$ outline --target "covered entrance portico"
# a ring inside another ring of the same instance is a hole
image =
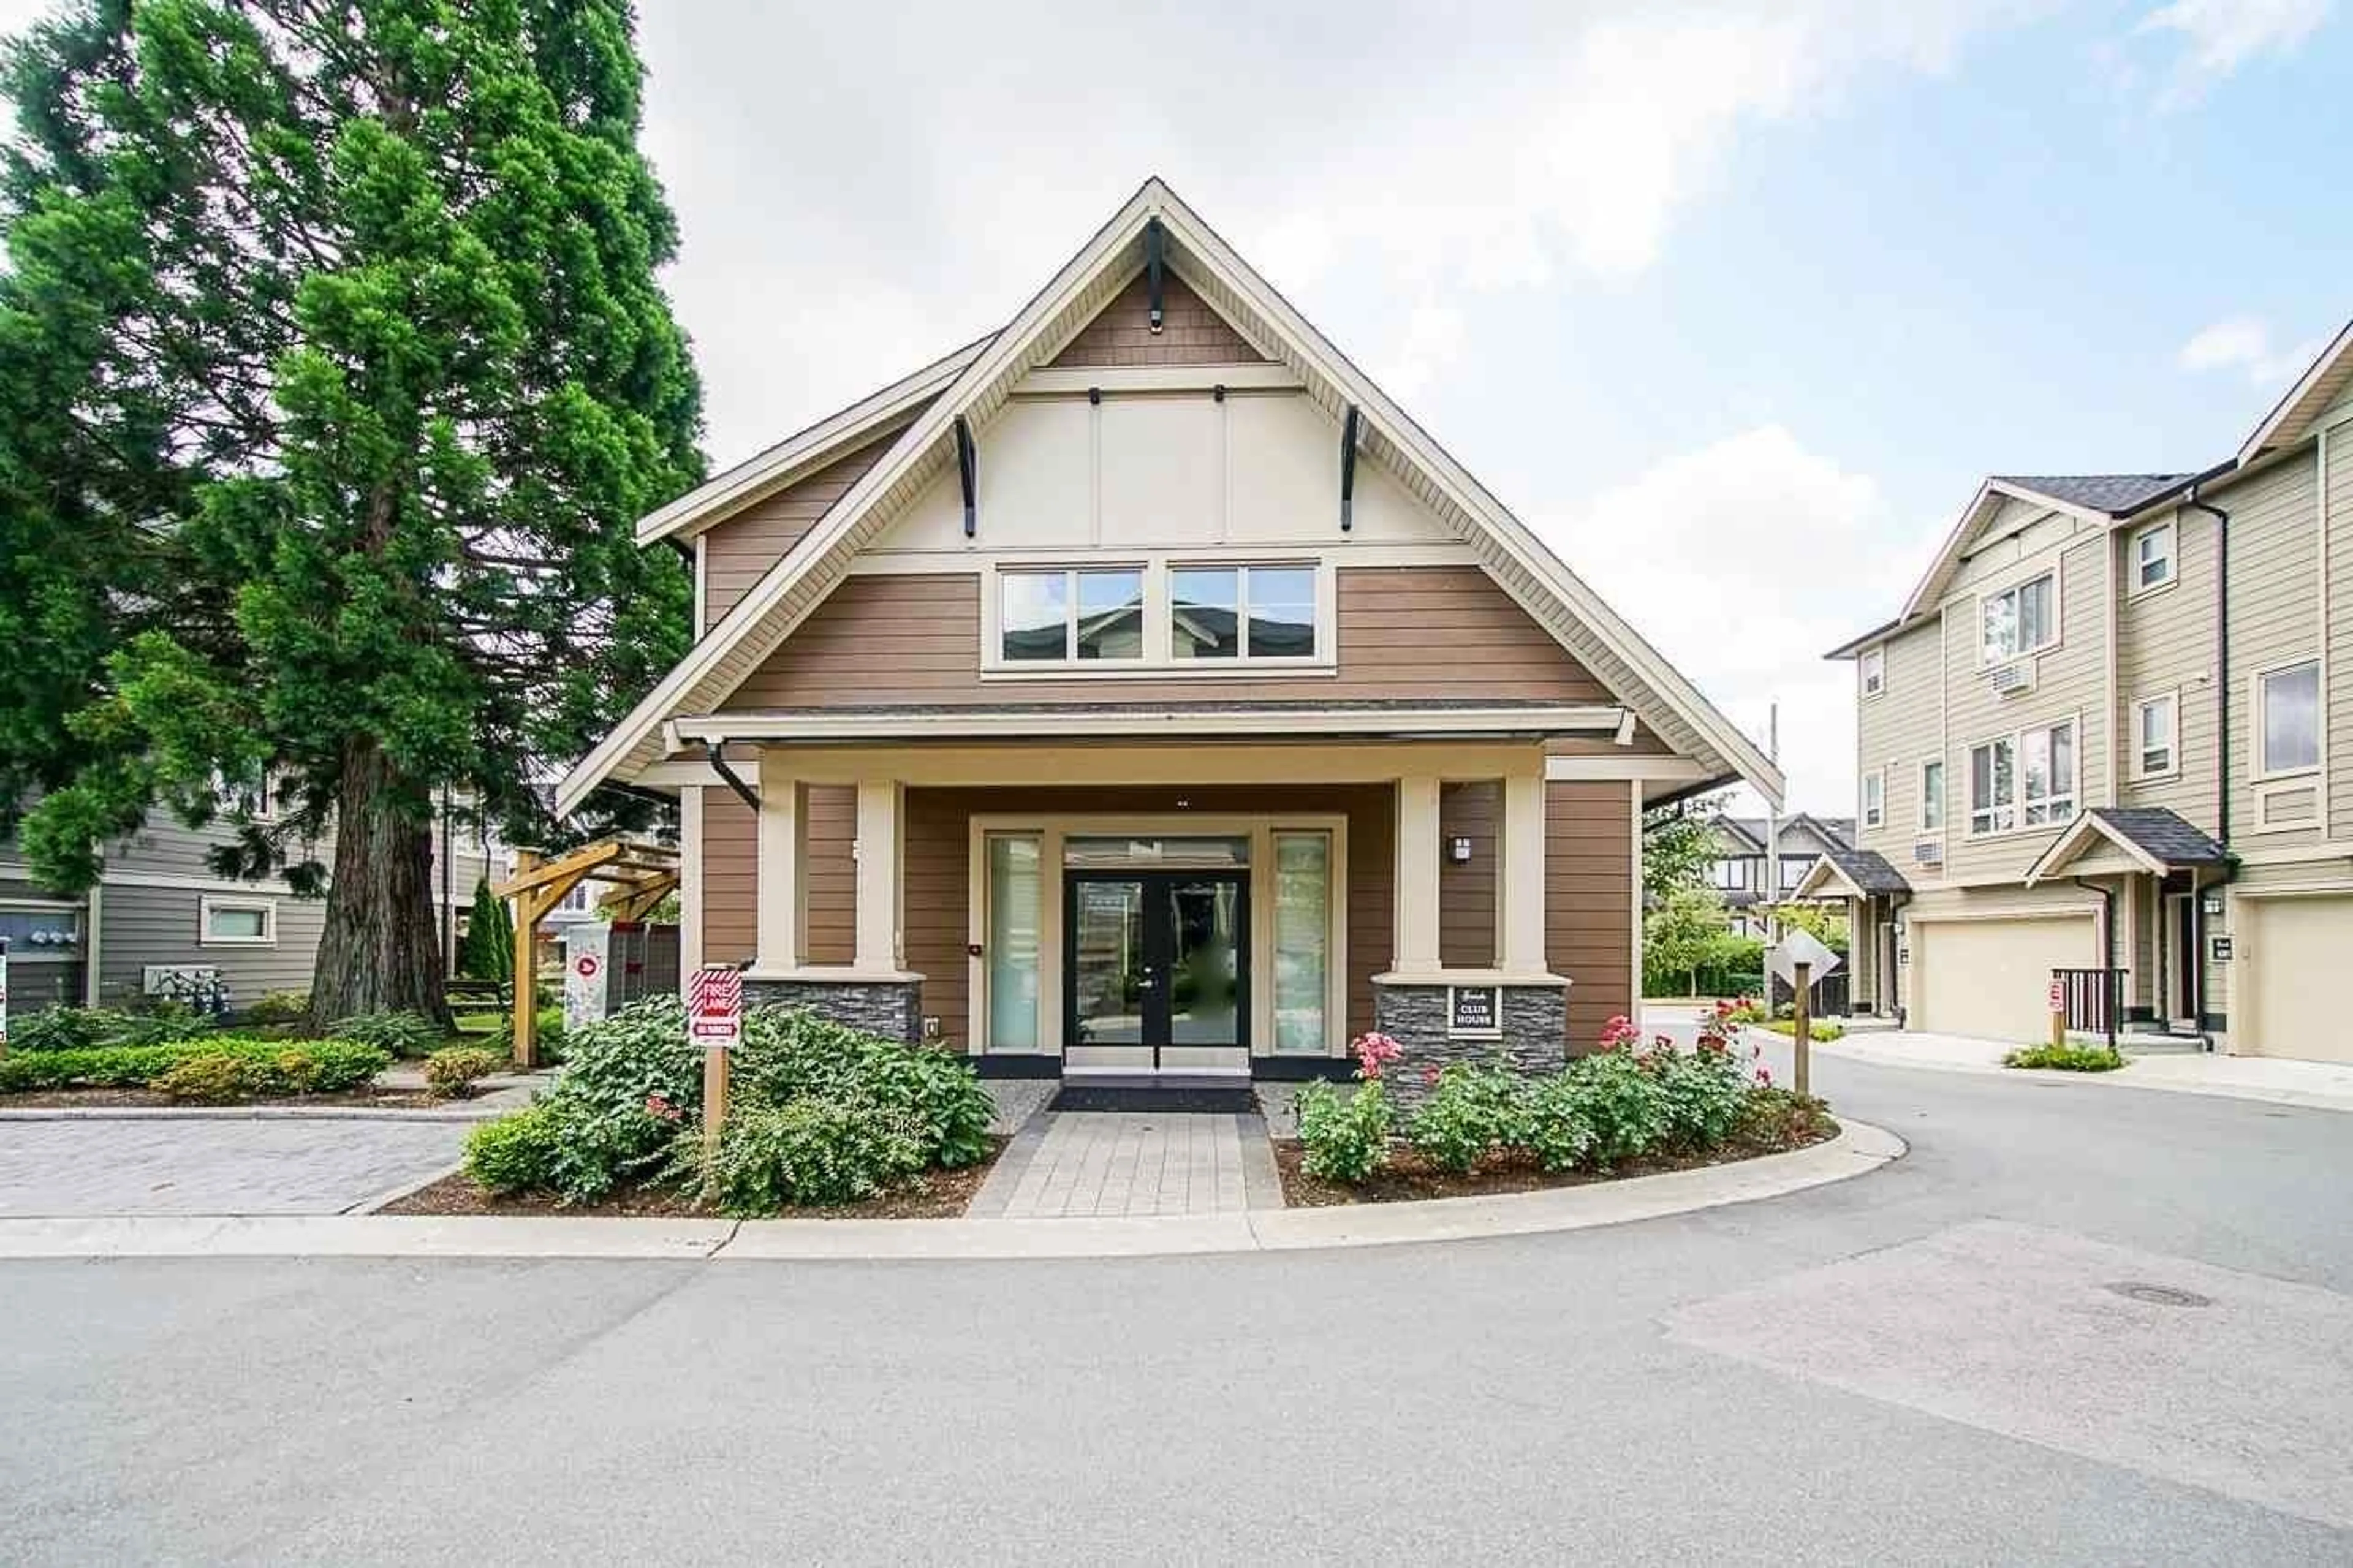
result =
[[[1208,745],[1174,740],[1088,736],[1062,744],[847,744],[826,735],[783,744],[747,714],[702,721],[732,772],[756,782],[757,943],[745,977],[754,997],[799,1005],[901,1038],[934,1040],[974,1056],[984,1073],[1179,1079],[1324,1076],[1345,1072],[1350,1037],[1376,1026],[1403,1038],[1420,1058],[1500,1053],[1535,1064],[1562,1059],[1568,979],[1546,965],[1546,739],[1619,726],[1609,710],[1442,710],[1451,734],[1340,735]],[[849,910],[812,907],[812,877],[826,851],[810,835],[816,793],[854,799]],[[848,924],[849,962],[810,962],[813,932]],[[701,876],[737,874],[715,861]]]

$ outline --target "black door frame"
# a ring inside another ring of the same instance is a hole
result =
[[[1155,894],[1177,884],[1208,881],[1230,884],[1235,889],[1236,930],[1236,1037],[1230,1044],[1205,1048],[1240,1050],[1247,1058],[1251,1047],[1251,948],[1250,870],[1240,868],[1097,868],[1065,870],[1063,875],[1062,989],[1065,1052],[1082,1043],[1079,1026],[1077,944],[1079,889],[1083,883],[1138,883],[1144,891],[1142,943],[1146,983],[1141,998],[1140,1041],[1135,1045],[1088,1042],[1104,1049],[1150,1050],[1152,1070],[1161,1069],[1163,1049],[1174,1044],[1169,973],[1173,964],[1176,935],[1168,900]]]

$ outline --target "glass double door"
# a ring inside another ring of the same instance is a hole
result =
[[[1066,1058],[1069,1064],[1139,1069],[1247,1068],[1250,1011],[1247,874],[1242,871],[1103,871],[1066,873]]]

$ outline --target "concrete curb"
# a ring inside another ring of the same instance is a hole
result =
[[[118,1216],[0,1219],[0,1258],[340,1256],[813,1260],[1064,1258],[1254,1252],[1401,1245],[1561,1232],[1620,1224],[1775,1197],[1867,1174],[1907,1152],[1902,1139],[1872,1125],[1847,1121],[1839,1137],[1812,1148],[1717,1166],[1540,1192],[1383,1205],[1118,1219],[760,1220],[441,1216]]]
[[[2000,1078],[2025,1083],[2070,1083],[2099,1088],[2204,1096],[2339,1112],[2353,1112],[2353,1093],[2229,1081],[2202,1082],[2135,1072],[2138,1064],[2128,1053],[2124,1068],[2094,1073],[2004,1067],[2001,1063],[1910,1057],[1869,1047],[1848,1048],[1847,1039],[1814,1045],[1814,1051],[1869,1066]]]

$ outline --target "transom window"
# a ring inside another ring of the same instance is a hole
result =
[[[2009,831],[2017,827],[2063,824],[2073,819],[2077,808],[2077,767],[2074,723],[2071,721],[1989,741],[1973,747],[1970,753],[1970,834],[1977,835]]]
[[[2055,575],[2049,573],[1984,597],[1981,601],[1984,663],[1995,664],[2035,651],[2054,642],[2057,637]]]
[[[2173,523],[2165,522],[2143,530],[2133,537],[2132,584],[2135,592],[2161,586],[2174,580],[2176,531]]]
[[[2178,700],[2173,693],[2141,700],[2137,707],[2137,725],[2138,772],[2142,777],[2157,777],[2175,772],[2177,752]]]
[[[1144,572],[1138,567],[1004,572],[999,578],[1001,656],[1008,662],[1044,661],[1139,660],[1144,655]]]
[[[1884,648],[1874,647],[1862,653],[1859,659],[1862,693],[1867,697],[1878,694],[1884,689]]]
[[[2258,689],[2263,774],[2269,776],[2316,769],[2319,763],[2319,667],[2317,661],[2308,661],[2262,675]]]
[[[1311,658],[1316,653],[1315,570],[1302,566],[1181,566],[1171,569],[1170,652],[1174,658]]]
[[[1331,633],[1322,623],[1329,616],[1330,587],[1314,563],[1170,562],[1156,558],[1136,564],[1043,568],[1008,567],[997,572],[996,643],[989,664],[1001,671],[1044,667],[1125,665],[1204,674],[1216,665],[1309,665],[1331,658]]]

